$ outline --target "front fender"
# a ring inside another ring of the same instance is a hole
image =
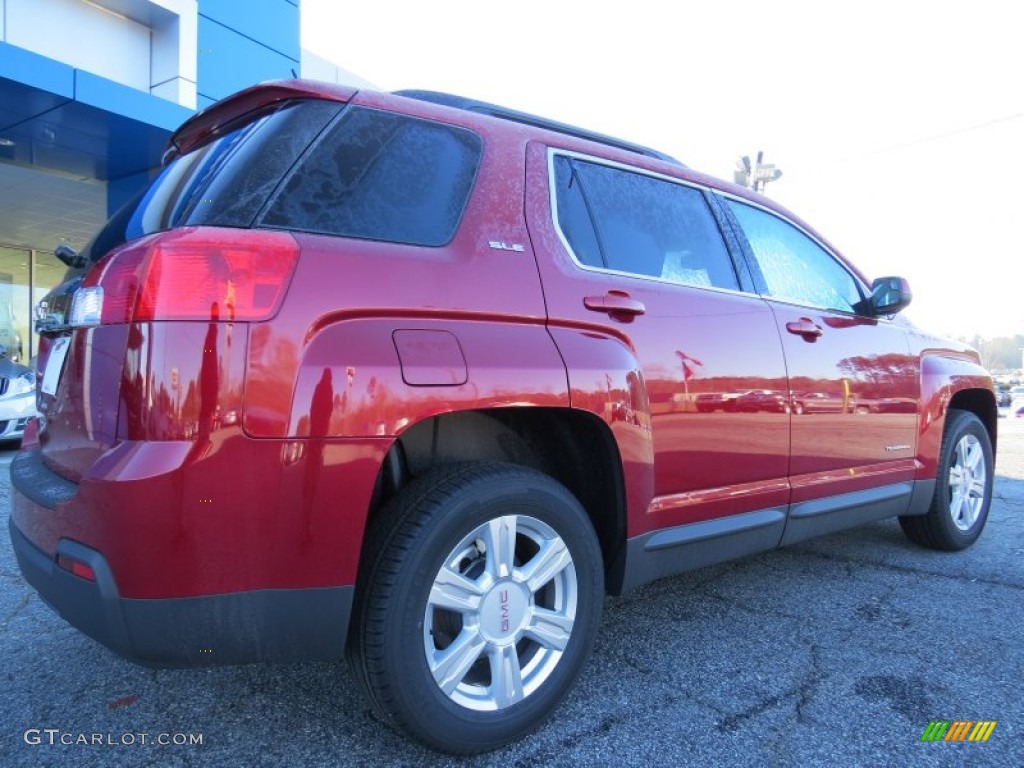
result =
[[[917,457],[919,464],[917,479],[931,479],[936,477],[940,449],[945,421],[951,402],[969,392],[986,393],[993,409],[995,405],[993,381],[990,374],[980,364],[973,353],[947,350],[926,350],[922,353],[921,366],[921,403],[919,416],[918,447]]]

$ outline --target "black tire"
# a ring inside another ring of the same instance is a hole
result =
[[[922,516],[900,516],[899,521],[904,532],[913,542],[929,548],[946,551],[958,551],[970,546],[980,535],[985,525],[992,498],[994,471],[993,453],[988,432],[978,417],[970,412],[950,408],[947,415],[939,457],[935,491],[928,513]],[[969,492],[966,499],[955,491],[966,484]]]
[[[470,754],[495,749],[530,732],[551,714],[575,682],[589,656],[600,621],[604,594],[604,577],[601,553],[590,519],[574,496],[555,480],[536,471],[512,465],[485,463],[439,467],[414,481],[387,505],[373,522],[362,567],[349,642],[349,661],[374,710],[394,729],[429,747],[454,754]],[[458,612],[450,605],[463,601]]]

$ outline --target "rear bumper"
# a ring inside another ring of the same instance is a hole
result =
[[[136,599],[170,599],[276,590],[315,589],[355,585],[365,525],[381,463],[391,443],[386,439],[288,441],[247,438],[236,430],[219,432],[215,441],[121,441],[86,462],[76,483],[50,467],[63,465],[33,443],[23,447],[11,463],[11,517],[22,534],[43,552],[54,555],[61,540],[72,540],[101,553],[110,567],[122,597]],[[74,452],[74,444],[58,458]]]
[[[76,628],[122,656],[140,664],[159,667],[212,665],[267,661],[332,660],[343,656],[354,590],[351,586],[297,589],[273,589],[196,597],[161,599],[122,599],[109,565],[101,553],[68,539],[60,539],[55,553],[49,555],[30,542],[11,520],[9,524],[12,546],[25,579],[55,611]],[[57,566],[57,555],[64,555],[90,567],[95,575],[95,582],[77,576]]]

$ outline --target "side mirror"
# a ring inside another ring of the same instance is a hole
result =
[[[86,258],[81,255],[69,246],[65,244],[61,244],[55,249],[54,254],[59,260],[72,269],[79,269],[83,267],[88,263]]]
[[[871,297],[868,301],[869,311],[872,316],[894,315],[908,306],[912,299],[912,293],[906,279],[899,277],[882,277],[873,281]]]

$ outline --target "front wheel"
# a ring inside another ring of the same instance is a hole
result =
[[[603,562],[594,530],[584,510],[568,490],[548,476],[520,467],[494,463],[439,468],[411,484],[384,509],[371,538],[350,643],[354,670],[377,712],[398,730],[428,746],[460,755],[494,749],[529,732],[551,713],[574,683],[589,655],[599,622],[603,599]]]
[[[923,516],[904,516],[899,518],[901,526],[907,536],[916,543],[930,548],[948,551],[961,550],[971,545],[980,535],[985,525],[992,497],[994,474],[993,452],[988,432],[978,417],[970,412],[951,408],[947,414],[940,453],[935,493],[928,513]]]

